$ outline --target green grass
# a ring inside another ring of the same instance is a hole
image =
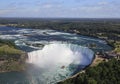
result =
[[[120,53],[120,48],[116,48],[115,51],[118,53]]]
[[[0,55],[5,55],[3,54],[12,55],[17,54],[21,54],[21,51],[17,49],[16,49],[13,47],[11,47],[7,45],[4,45],[0,46]]]
[[[25,69],[25,63],[24,65],[26,57],[25,56],[21,50],[18,50],[13,42],[0,40],[0,62],[1,60],[0,67],[0,74],[2,72],[17,71],[21,71]]]
[[[120,42],[116,42],[115,44],[114,42],[115,50],[118,54],[119,52],[120,54]]]
[[[16,48],[16,47],[14,43],[14,42],[7,40],[1,40],[0,38],[0,46],[4,45],[8,45],[8,46]]]

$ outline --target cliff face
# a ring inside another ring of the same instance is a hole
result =
[[[26,53],[22,52],[21,54],[9,55],[3,55],[1,56],[0,54],[0,57],[9,57],[11,58],[3,59],[5,58],[0,58],[0,72],[6,72],[17,71],[21,71],[25,70],[25,62],[27,57]]]
[[[0,40],[0,73],[3,72],[17,71],[21,71],[25,69],[25,63],[27,56],[28,55],[24,52],[15,48],[15,46],[13,45],[14,44],[8,41],[4,41]]]

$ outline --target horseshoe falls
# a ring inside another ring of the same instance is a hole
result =
[[[83,47],[76,45],[72,44],[68,44],[52,43],[54,44],[49,44],[45,46],[44,46],[42,50],[38,50],[34,51],[28,53],[28,58],[27,63],[32,64],[34,68],[27,71],[31,73],[32,77],[31,81],[36,81],[37,79],[37,83],[34,84],[53,84],[51,83],[55,84],[55,83],[68,77],[73,75],[76,70],[76,68],[81,68],[82,70],[82,67],[90,64],[93,58],[94,54],[95,53],[91,50],[85,47]]]
[[[103,50],[106,51],[111,50],[111,47],[107,45],[105,41],[101,40],[96,38],[79,35],[68,33],[58,31],[54,30],[42,29],[31,29],[7,27],[4,27],[0,28],[0,39],[9,40],[13,41],[18,48],[24,51],[28,54],[28,58],[26,61],[26,70],[22,72],[16,72],[0,73],[0,81],[2,81],[2,84],[17,84],[15,83],[22,84],[55,84],[60,81],[70,77],[79,72],[84,68],[89,65],[92,61],[94,57],[94,52]],[[95,43],[96,47],[90,48],[88,46]]]

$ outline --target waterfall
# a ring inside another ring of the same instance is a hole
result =
[[[42,68],[48,67],[50,66],[54,66],[58,64],[59,64],[63,65],[62,64],[66,66],[70,65],[71,63],[78,64],[86,65],[90,63],[92,58],[93,58],[93,53],[90,49],[83,47],[71,44],[64,44],[54,43],[56,44],[51,44],[47,45],[41,50],[33,51],[28,53],[28,61],[26,62],[31,63]]]
[[[46,84],[53,83],[53,84],[58,81],[63,80],[63,79],[68,77],[72,75],[71,74],[76,70],[78,64],[79,65],[85,65],[85,66],[91,63],[91,62],[93,58],[93,53],[94,55],[93,51],[85,47],[77,46],[79,45],[69,44],[54,43],[52,44],[45,45],[43,49],[41,50],[33,51],[28,53],[28,58],[27,63],[33,64],[34,65],[39,68],[39,73],[38,70],[34,70],[30,73],[35,73],[31,75],[35,77],[40,77],[35,79],[38,79],[36,80],[43,81],[40,83]],[[71,68],[73,69],[70,69],[71,64],[75,66]],[[47,81],[44,80],[49,80]]]

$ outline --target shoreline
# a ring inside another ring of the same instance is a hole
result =
[[[79,71],[79,72],[72,76],[68,78],[67,78],[64,80],[63,81],[67,80],[68,79],[73,78],[77,76],[81,73],[84,73],[86,69],[86,68],[91,67],[91,66],[95,60],[96,58],[96,54],[94,54],[92,62],[87,66]],[[108,46],[108,42],[105,40],[98,37],[91,36],[79,34],[75,33],[76,32],[73,32],[74,35],[74,33],[77,35],[80,35],[89,37],[96,38],[101,40],[106,41],[106,42]],[[0,28],[1,27],[6,27],[6,25],[2,25],[2,26],[0,24]],[[65,32],[67,33],[73,33],[67,31]],[[14,28],[18,28],[20,27],[16,27]],[[58,29],[57,31],[59,31]],[[64,32],[66,31],[62,31]],[[33,29],[34,29],[34,28],[33,27]],[[36,28],[35,27],[35,29],[36,29]],[[38,27],[38,29],[39,29],[39,28]],[[113,50],[114,50],[114,49],[113,48]],[[95,66],[96,66],[96,65],[95,64]]]
[[[89,67],[93,67],[98,65],[98,64],[103,62],[105,59],[106,58],[98,57],[96,53],[94,51],[94,55],[92,60],[91,63],[82,69],[77,73],[70,77],[58,82],[58,84],[65,81],[76,77],[82,73],[85,73],[85,70]],[[93,63],[98,59],[100,59],[98,58],[103,59],[98,63]],[[111,51],[115,50],[115,48],[111,46],[112,48],[113,49],[109,51]],[[106,40],[106,42],[108,46],[108,42]],[[98,39],[99,39],[99,38],[98,37]],[[104,39],[104,41],[105,41],[105,40]],[[94,65],[95,66],[93,66],[93,65]]]
[[[94,61],[96,57],[95,58],[95,54],[94,52],[93,58],[90,64],[86,66],[78,72],[75,74],[65,79],[58,82],[59,84],[59,82],[63,82],[69,79],[71,79],[77,77],[79,74],[84,73],[85,73],[85,70],[89,67],[90,67],[93,62]]]
[[[8,26],[4,25],[0,24],[0,27],[6,27]]]

